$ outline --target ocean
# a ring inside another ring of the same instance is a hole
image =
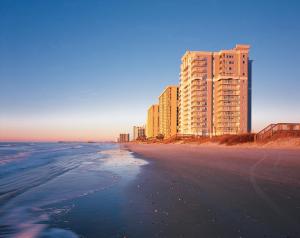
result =
[[[35,237],[122,237],[123,230],[119,215],[122,196],[120,191],[138,175],[142,166],[148,163],[144,160],[137,158],[129,151],[121,149],[118,144],[100,143],[0,143],[0,237],[24,237],[28,238]],[[119,227],[116,230],[113,226]]]

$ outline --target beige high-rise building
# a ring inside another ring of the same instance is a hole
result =
[[[234,49],[215,52],[187,51],[182,58],[180,77],[179,102],[179,133],[185,134],[204,135],[216,135],[245,133],[251,131],[251,62],[249,59],[249,45],[237,45]]]
[[[212,86],[213,70],[212,53],[210,52],[187,51],[182,58],[180,77],[179,102],[179,132],[182,134],[207,135],[211,132],[212,114],[212,108],[210,107],[212,104]]]
[[[159,97],[159,134],[162,134],[164,137],[166,139],[176,134],[177,133],[178,125],[178,86],[168,86]]]
[[[159,133],[159,105],[155,104],[156,105],[151,105],[148,110],[147,115],[146,132],[147,139],[148,138],[152,138],[156,137]]]
[[[140,139],[145,137],[145,126],[133,126],[133,136],[132,140],[134,141],[135,140]]]

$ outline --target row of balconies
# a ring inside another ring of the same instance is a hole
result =
[[[224,134],[228,134],[233,133],[235,134],[240,130],[239,127],[217,127],[217,130],[222,133]]]
[[[206,107],[202,107],[198,110],[193,109],[195,110],[192,109],[191,112],[192,116],[194,114],[198,114],[203,112],[207,112],[207,108]]]
[[[234,86],[228,85],[223,85],[215,87],[215,89],[217,92],[229,90],[235,91],[239,91],[240,89],[239,85]]]
[[[193,67],[191,70],[191,75],[193,75],[195,73],[207,73],[207,69],[205,68],[197,67]]]
[[[192,69],[194,67],[207,67],[207,63],[205,62],[196,62],[196,61],[192,63],[191,65]]]
[[[238,111],[219,111],[216,113],[218,118],[227,116],[231,116],[236,117],[240,115]]]
[[[207,99],[204,97],[200,98],[200,97],[195,98],[197,99],[193,98],[192,97],[191,104],[192,105],[194,105],[196,102],[196,104],[200,103],[204,103],[203,102],[207,104]]]
[[[217,98],[221,96],[240,96],[240,93],[236,91],[222,91],[222,92],[217,94]]]
[[[202,124],[198,123],[200,124],[195,124],[191,125],[191,127],[193,130],[198,129],[198,131],[199,131],[207,129],[207,124]]]
[[[205,97],[206,98],[207,97],[207,93],[205,92],[206,93],[201,92],[203,93],[199,92],[192,92],[191,94],[191,98],[197,97],[201,98]]]
[[[229,126],[233,126],[237,123],[239,123],[239,120],[217,120],[216,123],[217,125],[224,124],[225,126],[225,124]]]
[[[198,56],[194,58],[193,58],[191,62],[193,63],[194,62],[207,62],[207,57],[202,57],[204,56],[200,57],[202,56]]]
[[[238,79],[229,79],[231,80],[225,79],[223,79],[218,81],[217,80],[216,85],[239,85],[240,83]]]
[[[195,73],[191,75],[191,80],[206,80],[207,78],[207,73]]]
[[[192,83],[191,86],[192,90],[194,88],[203,88],[203,87],[207,88],[207,81],[205,80],[200,81],[202,82]]]
[[[207,105],[207,100],[204,98],[200,99],[193,99],[191,102],[191,106],[198,105]]]
[[[235,106],[233,107],[218,107],[217,110],[219,112],[232,112],[230,111],[235,112],[239,112],[240,110],[240,108]]]
[[[222,96],[223,95],[217,97],[217,101],[232,101],[230,102],[235,101],[237,101],[241,98],[237,95],[232,95],[228,96],[230,95]]]
[[[240,104],[239,100],[234,100],[236,101],[230,100],[225,101],[227,100],[221,100],[223,101],[218,101],[217,103],[217,107],[229,106],[238,107],[240,106]]]
[[[208,91],[207,85],[204,85],[200,86],[193,86],[191,87],[191,91],[206,91],[204,92]]]

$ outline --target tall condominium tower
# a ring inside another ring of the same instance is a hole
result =
[[[251,94],[249,84],[251,81],[251,72],[249,68],[251,69],[251,61],[249,61],[249,45],[237,45],[233,50],[222,50],[214,55],[214,119],[213,123],[214,127],[214,133],[218,135],[227,134],[231,134],[246,133],[251,131],[251,117],[250,112],[251,108],[250,101]]]
[[[135,140],[140,139],[145,137],[145,127],[143,126],[133,126],[133,136],[132,140],[134,141]]]
[[[159,133],[163,135],[165,139],[170,137],[174,135],[176,135],[178,127],[178,86],[168,86],[159,97]]]
[[[156,137],[159,133],[159,105],[155,104],[156,105],[151,105],[148,110],[147,115],[146,132],[147,139],[148,138],[152,138]]]
[[[213,54],[210,52],[187,51],[182,58],[180,77],[179,96],[179,133],[184,134],[207,135],[211,132],[212,116],[212,95],[213,61]]]
[[[187,51],[182,59],[180,78],[179,103],[179,133],[187,134],[208,135],[236,134],[251,132],[251,62],[249,59],[249,45],[236,45],[235,49],[227,50],[222,50],[219,52],[211,52]]]

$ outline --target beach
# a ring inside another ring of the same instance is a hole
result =
[[[141,172],[128,189],[129,198],[132,202],[127,214],[131,213],[129,224],[136,227],[129,230],[134,231],[129,237],[273,237],[300,237],[300,149],[280,149],[255,147],[251,148],[246,147],[182,145],[170,144],[166,145],[160,144],[139,144],[129,143],[123,147],[133,152],[136,156],[147,160],[149,164],[143,167]]]
[[[90,238],[187,237],[202,237],[206,238],[225,237],[274,237],[300,237],[300,149],[283,149],[229,146],[178,144],[148,144],[74,143],[1,143],[0,148],[0,237],[33,238],[65,237],[69,238],[86,237]]]

